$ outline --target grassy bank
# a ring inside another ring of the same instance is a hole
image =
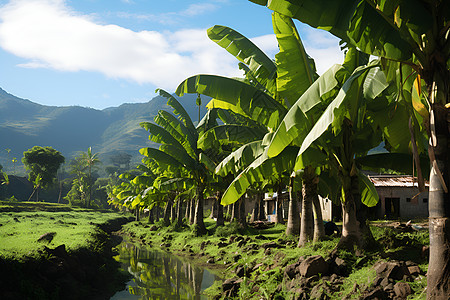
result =
[[[113,293],[118,284],[123,285],[124,277],[117,273],[117,265],[112,258],[111,248],[118,242],[110,239],[109,235],[112,231],[120,229],[121,225],[130,220],[122,214],[109,211],[99,211],[73,208],[63,205],[44,203],[23,202],[19,203],[0,202],[0,299],[17,299],[21,298],[38,299],[78,299],[95,295],[100,299],[107,299],[109,294]]]
[[[297,247],[298,237],[285,237],[285,225],[270,225],[262,229],[249,227],[243,230],[233,223],[217,229],[213,220],[204,219],[209,232],[208,236],[196,237],[190,227],[178,228],[174,226],[164,227],[161,223],[151,224],[145,222],[131,222],[123,227],[122,232],[138,243],[165,250],[181,256],[189,257],[199,264],[220,270],[223,278],[206,291],[209,298],[222,299],[234,298],[241,299],[360,299],[377,289],[380,283],[374,283],[378,278],[374,266],[378,262],[400,262],[404,265],[418,267],[419,274],[388,282],[387,292],[391,292],[395,283],[401,281],[407,282],[412,291],[407,299],[425,299],[425,295],[427,258],[423,256],[423,246],[429,243],[427,230],[408,232],[401,229],[395,229],[391,224],[380,222],[373,224],[372,230],[378,246],[358,256],[345,251],[339,251],[330,256],[340,237],[328,237],[324,240],[301,248]],[[320,254],[331,265],[338,258],[344,261],[337,275],[330,272],[307,278],[289,272],[303,259]]]

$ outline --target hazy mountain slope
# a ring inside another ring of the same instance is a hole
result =
[[[138,125],[142,121],[151,121],[160,109],[172,110],[166,105],[167,99],[158,96],[146,103],[124,104],[118,107],[109,108],[100,110],[75,106],[65,107],[44,106],[14,96],[0,89],[0,163],[8,169],[12,169],[11,158],[16,157],[20,162],[24,151],[36,145],[51,146],[61,152],[68,159],[80,151],[84,151],[92,145],[94,152],[100,152],[106,157],[108,153],[119,151],[125,151],[135,156],[139,156],[138,150],[143,146],[156,146],[148,140],[148,133]],[[198,120],[198,109],[195,105],[196,95],[188,95],[179,99],[191,117],[194,122]],[[9,156],[5,150],[7,148],[12,150]],[[206,111],[204,106],[201,111],[202,116]],[[205,98],[202,106],[208,102]]]

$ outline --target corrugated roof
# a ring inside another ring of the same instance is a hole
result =
[[[368,175],[369,178],[375,186],[376,187],[418,187],[418,181],[417,177],[414,177],[406,175],[402,176],[396,175],[397,176],[391,175]],[[427,188],[430,184],[426,181],[425,180],[425,185]]]

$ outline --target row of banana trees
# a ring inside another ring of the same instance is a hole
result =
[[[428,168],[424,161],[430,160],[430,258],[428,276],[428,299],[448,299],[450,282],[450,200],[448,194],[449,177],[448,122],[450,78],[450,7],[447,1],[383,1],[361,0],[318,1],[254,0],[256,4],[265,5],[273,11],[272,22],[280,50],[273,61],[244,36],[225,26],[214,26],[208,30],[208,37],[239,59],[239,66],[244,72],[244,78],[229,78],[212,75],[197,75],[184,80],[175,91],[178,96],[194,93],[211,97],[207,113],[196,126],[175,97],[164,91],[159,91],[173,109],[173,114],[160,110],[154,121],[140,124],[150,133],[149,139],[160,144],[159,149],[147,148],[139,150],[143,156],[142,175],[128,179],[113,191],[111,203],[151,209],[155,206],[195,198],[195,213],[194,224],[200,234],[207,232],[203,220],[203,203],[205,195],[221,194],[221,204],[229,205],[242,200],[245,195],[270,190],[281,192],[288,187],[290,194],[287,234],[296,234],[300,227],[299,246],[322,236],[323,230],[317,198],[319,194],[341,202],[343,213],[342,236],[338,246],[351,249],[368,247],[374,242],[366,218],[366,208],[377,204],[378,197],[374,187],[361,170],[385,168],[408,173],[417,172],[420,190],[424,189],[423,177]],[[292,19],[297,19],[314,27],[324,29],[341,39],[345,54],[344,63],[332,67],[320,76],[316,73],[314,61],[306,52]],[[370,155],[370,150],[381,145],[388,151],[384,154]],[[296,201],[301,201],[302,213],[299,227],[295,217],[298,213]],[[409,169],[413,159],[416,171]]]

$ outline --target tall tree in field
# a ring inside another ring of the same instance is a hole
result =
[[[450,183],[449,125],[450,61],[450,1],[432,0],[395,1],[355,0],[351,1],[345,0],[332,1],[320,0],[253,0],[253,2],[267,6],[271,9],[304,22],[314,27],[325,29],[346,42],[357,47],[363,52],[383,58],[384,67],[388,80],[398,84],[399,102],[406,102],[412,129],[427,131],[430,141],[428,152],[431,161],[429,203],[430,257],[428,273],[427,298],[432,299],[450,299],[450,198],[448,190]]]
[[[157,171],[152,171],[156,174],[165,174],[169,177],[176,177],[175,180],[183,180],[190,189],[195,192],[196,202],[194,221],[194,225],[198,234],[202,234],[206,233],[206,229],[203,218],[204,194],[208,184],[208,179],[211,173],[214,169],[212,161],[198,146],[199,131],[207,129],[208,124],[204,124],[205,128],[201,126],[196,128],[191,119],[181,104],[173,96],[162,90],[159,90],[160,95],[168,99],[168,105],[174,108],[174,114],[178,115],[178,118],[168,112],[160,110],[155,118],[156,124],[148,122],[142,122],[140,125],[150,133],[149,138],[152,142],[160,143],[159,149],[149,148],[141,148],[140,153],[152,160],[156,165]]]
[[[34,146],[34,147],[24,152],[24,156],[22,159],[23,164],[29,173],[29,181],[36,183],[33,192],[38,192],[40,187],[46,188],[52,185],[56,178],[57,172],[60,166],[64,163],[65,159],[60,152],[56,150],[51,147]],[[38,196],[37,199],[38,202]]]
[[[92,171],[95,166],[100,163],[100,161],[98,157],[98,153],[93,153],[91,148],[90,146],[86,152],[81,152],[80,155],[79,159],[82,165],[88,172],[88,199],[86,204],[88,208],[89,207],[92,196],[92,184],[93,186],[92,177]]]

